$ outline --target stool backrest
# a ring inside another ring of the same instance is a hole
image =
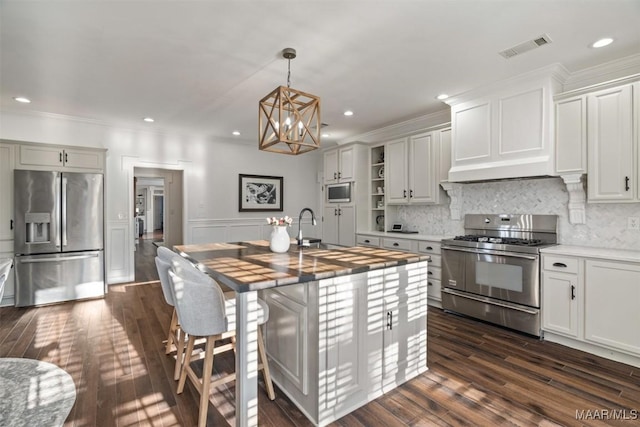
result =
[[[177,257],[172,260],[172,267],[168,273],[173,292],[175,306],[182,329],[189,334],[196,336],[206,336],[219,334],[228,331],[225,309],[225,299],[221,288],[213,279],[198,270],[191,264],[181,257]]]
[[[0,259],[0,302],[2,299],[5,287],[10,271],[13,261],[10,257],[5,259]]]
[[[175,305],[174,301],[173,292],[169,279],[168,273],[171,268],[171,263],[162,259],[158,256],[155,256],[155,261],[161,285],[163,293],[165,300],[169,305],[173,306]]]

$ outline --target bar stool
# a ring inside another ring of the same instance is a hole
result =
[[[169,328],[165,350],[165,353],[168,354],[172,351],[172,347],[175,346],[176,352],[176,363],[174,371],[174,379],[177,380],[179,379],[184,351],[185,336],[184,332],[180,327],[174,301],[173,293],[169,279],[168,272],[171,267],[171,259],[176,256],[181,256],[164,247],[159,247],[155,261],[165,301],[173,308],[172,316]]]
[[[234,342],[216,347],[215,343],[220,340],[235,337],[235,298],[235,292],[223,293],[219,285],[207,275],[189,267],[187,260],[174,258],[168,274],[173,291],[175,305],[181,327],[189,336],[177,393],[182,393],[188,375],[200,395],[198,426],[205,426],[208,409],[209,395],[211,388],[224,384],[235,379],[235,372],[212,381],[212,374],[214,355],[235,348]],[[258,327],[257,340],[259,357],[262,363],[257,368],[262,369],[269,399],[274,401],[275,397],[260,326]],[[191,366],[194,344],[197,337],[206,337],[204,357],[203,375],[200,379]],[[269,313],[267,304],[258,299],[258,324],[261,325],[267,321]]]

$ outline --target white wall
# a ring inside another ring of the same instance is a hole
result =
[[[561,178],[540,178],[530,179],[462,184],[462,219],[466,213],[495,214],[505,213],[528,214],[555,214],[559,216],[559,244],[640,250],[640,231],[627,229],[627,217],[632,216],[640,216],[640,203],[586,204],[586,224],[578,225],[570,224],[568,218],[568,194]],[[463,220],[455,221],[450,218],[448,198],[442,206],[415,206],[399,208],[399,216],[401,221],[425,234],[444,235],[450,236],[463,234],[464,230]]]
[[[267,215],[288,215],[296,218],[301,209],[308,206],[319,212],[320,187],[317,178],[321,163],[319,151],[297,156],[291,156],[262,152],[257,149],[257,140],[251,144],[234,140],[214,141],[199,137],[121,128],[87,120],[79,120],[52,114],[20,114],[3,112],[0,118],[0,139],[103,148],[108,149],[105,187],[107,279],[111,283],[133,280],[133,229],[132,211],[134,167],[159,167],[184,171],[184,244],[212,240],[263,239],[269,232],[265,219]],[[284,177],[284,211],[272,213],[238,213],[238,174],[253,174]]]

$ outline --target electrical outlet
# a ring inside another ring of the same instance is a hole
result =
[[[628,223],[627,228],[631,230],[640,230],[640,217],[628,217]]]

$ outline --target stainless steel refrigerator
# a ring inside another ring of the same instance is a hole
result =
[[[14,170],[15,222],[14,244],[16,280],[16,306],[20,307],[104,296],[105,291],[104,268],[103,174],[42,171]]]

